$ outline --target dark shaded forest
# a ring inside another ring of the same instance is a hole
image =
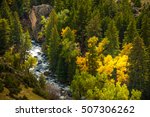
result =
[[[55,77],[57,79],[62,83],[69,85],[71,91],[72,99],[110,100],[145,100],[150,99],[150,4],[148,0],[72,0],[1,0],[0,5],[0,99],[59,99],[55,94],[55,90],[48,85],[43,75],[42,74],[38,79],[29,69],[37,65],[37,60],[28,53],[32,46],[31,40],[34,40],[42,45],[43,52],[45,53],[50,64],[49,68]],[[33,6],[37,6],[43,4],[51,5],[51,10],[48,16],[41,16],[40,25],[40,30],[36,33],[39,35],[35,38],[32,28],[29,15]]]

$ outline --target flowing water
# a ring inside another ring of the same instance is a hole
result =
[[[50,64],[49,64],[46,56],[42,51],[42,49],[41,44],[38,43],[32,40],[32,47],[30,51],[29,52],[33,57],[37,58],[38,62],[36,66],[33,68],[29,70],[34,73],[37,77],[37,80],[41,75],[42,73],[46,79],[47,83],[51,85],[52,86],[54,87],[57,92],[55,92],[59,97],[59,99],[71,99],[71,95],[69,86],[66,85],[59,82],[51,72],[49,68]]]

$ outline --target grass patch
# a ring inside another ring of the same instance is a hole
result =
[[[33,93],[33,89],[31,88],[26,88],[23,86],[21,86],[22,90],[18,95],[18,97],[23,97],[24,96],[28,98],[26,99],[33,100],[44,100],[44,98],[40,96],[36,95],[38,94]]]
[[[9,90],[6,88],[4,88],[3,92],[0,93],[0,100],[12,100],[14,99],[9,96]]]
[[[21,86],[21,90],[22,89],[20,93],[17,95],[14,96],[19,99],[20,98],[26,97],[28,100],[46,100],[42,97],[37,95],[38,94],[33,93],[33,89],[31,88],[25,88],[25,86]],[[15,98],[10,97],[9,94],[9,90],[6,88],[4,88],[3,92],[0,93],[0,100],[14,100]]]

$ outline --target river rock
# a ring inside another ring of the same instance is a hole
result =
[[[49,76],[51,74],[49,73],[51,72],[48,71],[44,72],[45,77],[46,76]]]
[[[41,64],[42,62],[42,60],[40,60],[39,59],[38,64]]]
[[[36,39],[38,39],[38,32],[40,32],[40,31],[42,27],[40,21],[41,23],[41,16],[43,16],[48,17],[52,9],[52,7],[51,6],[46,4],[41,4],[43,5],[33,6],[31,10],[30,9],[29,17],[31,24],[33,33],[33,37]],[[36,40],[38,41],[40,40]]]
[[[61,100],[65,100],[65,96],[60,96],[59,99]]]
[[[40,54],[41,56],[41,52],[37,52],[39,56]]]

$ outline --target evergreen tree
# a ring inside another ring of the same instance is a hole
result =
[[[123,43],[124,36],[125,30],[126,32],[128,26],[130,22],[134,17],[132,12],[132,8],[129,2],[129,0],[121,0],[118,4],[118,11],[115,15],[114,19],[116,24],[116,26],[119,32],[119,37],[120,47],[123,47],[122,43]]]
[[[61,81],[62,82],[66,82],[68,77],[67,73],[68,69],[68,66],[66,62],[65,63],[65,58],[64,58],[61,56],[59,56],[59,58],[57,68],[56,75],[57,73],[57,79]]]
[[[87,24],[86,29],[87,37],[89,38],[93,36],[100,37],[101,35],[101,23],[100,14],[97,12],[95,13],[94,14]]]
[[[25,18],[28,18],[28,15],[30,10],[31,0],[23,0],[22,3],[22,5],[23,13],[22,13]]]
[[[0,7],[0,14],[2,18],[8,19],[9,23],[10,25],[12,21],[13,20],[11,10],[6,0],[3,0]]]
[[[137,35],[138,33],[136,29],[136,24],[134,19],[132,20],[131,20],[128,26],[124,36],[124,41],[123,39],[124,43],[129,43],[133,42],[133,40]]]
[[[73,1],[72,10],[71,8],[70,15],[71,15],[69,21],[71,25],[68,26],[71,26],[72,29],[76,29],[77,31],[77,39],[79,43],[80,41],[81,51],[83,52],[86,46],[86,32],[85,34],[86,30],[85,28],[90,18],[92,12],[93,0],[80,0],[76,1]]]
[[[150,44],[150,18],[146,13],[143,17],[142,22],[141,32],[141,36],[143,39],[146,46],[149,46]]]
[[[0,55],[4,54],[6,50],[7,50],[9,46],[10,34],[10,27],[6,19],[0,19]]]
[[[46,81],[44,76],[42,74],[39,78],[39,84],[42,89],[45,89],[46,87]]]
[[[108,28],[108,24],[110,23],[111,19],[110,17],[104,17],[102,20],[101,24],[102,32],[101,30],[102,34],[103,39],[105,37],[105,33]]]
[[[116,12],[117,12],[117,5],[115,1],[116,0],[103,0],[99,1],[99,7],[100,13],[102,17],[108,17],[106,16],[113,18],[114,17]]]
[[[105,34],[109,41],[108,47],[107,50],[107,55],[108,53],[111,54],[113,56],[117,55],[119,51],[119,38],[118,31],[115,25],[115,22],[113,20],[108,24],[108,28],[105,33]]]
[[[147,60],[146,63],[147,61],[147,70],[148,68],[147,75],[147,79],[145,79],[144,85],[143,98],[144,99],[149,100],[150,99],[150,95],[149,91],[150,87],[150,44],[147,49],[147,58],[146,56]]]
[[[31,40],[29,32],[28,31],[23,34],[23,39],[22,39],[20,52],[21,56],[21,61],[24,62],[27,54],[27,51],[31,49],[32,43],[31,45]]]
[[[58,33],[57,28],[55,25],[52,29],[51,36],[50,37],[50,41],[48,47],[48,55],[51,66],[51,70],[52,70],[54,74],[56,71],[58,61],[59,53],[60,53],[60,49],[59,44],[60,46],[59,42],[60,44],[60,38]]]
[[[53,9],[50,14],[49,17],[48,21],[46,25],[45,36],[46,40],[46,44],[49,45],[50,41],[50,37],[52,32],[53,27],[56,26],[57,28],[58,19],[57,15],[54,9]]]
[[[134,4],[134,6],[139,7],[141,7],[141,0],[131,0]]]
[[[60,11],[64,9],[65,5],[64,7],[64,2],[66,1],[59,0],[55,0],[54,3],[54,7],[56,11]]]
[[[137,89],[143,91],[145,86],[144,83],[148,76],[147,72],[148,73],[147,69],[148,71],[147,64],[147,60],[148,60],[144,45],[143,40],[138,36],[134,39],[133,46],[133,47],[129,56],[129,63],[130,63],[128,71],[129,71],[129,87],[130,91],[132,89]]]
[[[126,29],[126,23],[124,19],[123,13],[121,12],[120,12],[116,14],[115,19],[116,26],[119,32],[119,40],[121,47],[123,42],[124,37],[124,33]]]
[[[22,25],[21,25],[19,17],[17,12],[15,12],[14,15],[14,21],[12,31],[12,38],[13,42],[15,45],[16,51],[19,51],[21,49],[21,45],[23,41],[23,32]]]
[[[61,47],[60,58],[63,59],[58,61],[61,62],[57,65],[60,65],[67,66],[66,71],[67,76],[65,77],[69,79],[67,79],[65,80],[71,81],[75,73],[76,67],[75,60],[76,62],[76,57],[79,53],[79,50],[78,45],[79,44],[75,43],[75,35],[74,31],[73,31],[68,27],[67,27],[61,31],[63,32],[61,33],[63,38],[62,37]],[[58,70],[62,68],[63,67],[59,66],[58,67],[57,73],[59,74],[62,72]],[[64,65],[62,64],[63,62],[64,64]]]

